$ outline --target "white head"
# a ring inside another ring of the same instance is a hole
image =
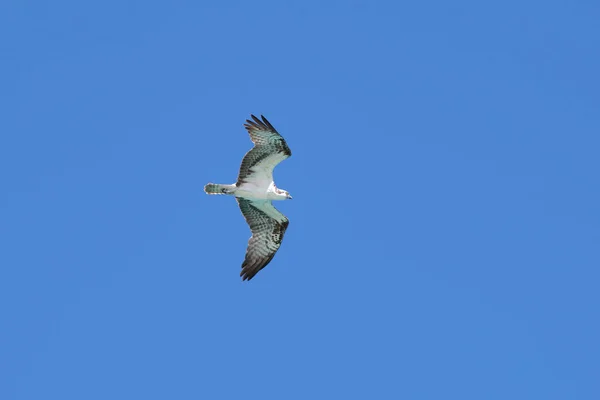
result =
[[[275,188],[275,192],[279,200],[285,200],[292,199],[292,196],[286,190],[278,189],[280,188]]]

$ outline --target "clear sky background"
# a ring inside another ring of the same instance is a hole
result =
[[[4,400],[45,399],[599,399],[600,165],[600,5],[593,1],[432,1],[412,2],[342,1],[34,2],[10,0],[0,2],[0,398]],[[242,125],[250,113],[264,114],[285,137],[294,154],[276,169],[276,183],[295,198],[275,205],[291,219],[285,239],[273,262],[248,283],[238,277],[250,232],[232,198],[204,195],[205,182],[234,183],[242,156],[252,145]]]

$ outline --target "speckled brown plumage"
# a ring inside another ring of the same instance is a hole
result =
[[[240,275],[243,280],[250,280],[271,261],[279,248],[283,239],[286,230],[289,224],[289,220],[281,213],[273,207],[271,201],[254,201],[241,198],[236,198],[241,211],[251,229],[252,235],[249,241],[245,257]]]
[[[265,117],[261,115],[262,120],[251,114],[252,120],[247,120],[244,126],[247,130],[254,145],[254,146],[244,157],[241,164],[236,185],[240,185],[245,182],[251,173],[251,169],[261,167],[266,170],[272,170],[278,163],[291,156],[291,151],[284,139],[275,129]]]

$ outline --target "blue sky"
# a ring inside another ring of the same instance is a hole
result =
[[[461,399],[600,399],[599,294],[600,190],[598,185],[600,136],[600,6],[592,1],[486,1],[293,2],[3,1],[0,5],[0,242],[0,398],[5,399]],[[206,196],[201,189],[206,182],[234,183],[240,160],[252,144],[242,126],[249,113],[264,114],[285,137],[294,154],[276,169],[276,183],[295,197],[276,206],[291,219],[283,246],[271,264],[248,283],[238,277],[250,232],[232,198]]]

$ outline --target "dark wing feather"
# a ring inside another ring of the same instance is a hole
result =
[[[252,179],[251,174],[256,174],[255,179],[268,184],[272,181],[272,173],[273,169],[278,163],[291,156],[291,151],[284,139],[275,129],[265,117],[261,115],[262,120],[251,114],[252,120],[246,120],[245,128],[247,129],[254,146],[243,158],[238,177],[237,186]]]
[[[271,201],[254,201],[241,198],[236,198],[238,202],[240,209],[252,232],[252,235],[249,241],[245,257],[240,275],[243,280],[250,280],[273,259],[280,246],[287,228],[289,224],[289,220],[281,213],[273,207]]]

